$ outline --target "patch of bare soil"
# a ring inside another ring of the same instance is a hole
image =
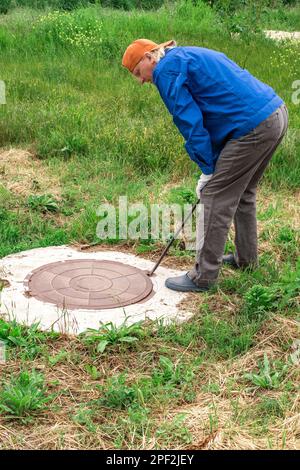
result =
[[[61,192],[60,184],[57,178],[49,174],[49,171],[44,163],[27,150],[21,149],[15,149],[14,148],[7,150],[0,150],[0,182],[6,189],[19,196],[27,196],[35,192],[44,194],[49,193],[59,198]]]
[[[87,244],[73,243],[71,246],[79,251],[89,252],[112,251],[116,251],[125,253],[129,253],[134,255],[151,261],[155,264],[158,260],[165,246],[165,243],[157,243],[157,246],[149,252],[138,253],[136,249],[137,245],[126,241],[114,245],[108,244],[101,242],[93,244]],[[191,269],[194,263],[194,255],[188,256],[189,255],[177,256],[173,255],[169,252],[161,262],[160,266],[172,269],[185,270]]]

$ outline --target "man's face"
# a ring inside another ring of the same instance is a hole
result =
[[[153,70],[156,65],[156,63],[153,57],[148,53],[147,52],[144,56],[136,66],[133,71],[133,74],[139,82],[143,85],[144,82],[152,82],[152,76]]]

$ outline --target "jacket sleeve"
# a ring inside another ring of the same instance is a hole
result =
[[[204,174],[212,174],[214,170],[213,155],[210,137],[208,132],[203,126],[203,118],[201,110],[190,92],[186,82],[186,77],[183,73],[165,72],[160,72],[157,77],[155,83],[159,91],[161,97],[170,113],[173,117],[173,121],[186,141],[184,146],[191,159],[196,162]]]

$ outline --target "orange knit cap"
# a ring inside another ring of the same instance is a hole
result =
[[[166,47],[174,44],[174,40],[172,40],[159,44],[147,39],[140,39],[136,40],[128,46],[123,56],[122,61],[122,65],[127,68],[132,73],[135,67],[143,57],[145,53],[156,49],[162,47]]]

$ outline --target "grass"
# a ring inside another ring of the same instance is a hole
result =
[[[97,222],[96,209],[103,200],[116,203],[118,196],[126,193],[130,180],[130,202],[136,201],[143,194],[142,202],[161,202],[160,191],[170,180],[178,183],[184,178],[184,187],[164,197],[181,203],[187,199],[191,200],[198,172],[193,163],[188,160],[182,146],[182,140],[153,86],[139,87],[119,64],[126,45],[135,37],[151,35],[158,41],[162,40],[161,31],[166,31],[181,44],[192,44],[215,48],[225,52],[259,78],[272,85],[289,106],[291,131],[299,128],[297,108],[291,101],[292,80],[297,78],[297,67],[287,75],[277,68],[284,57],[289,64],[297,58],[295,49],[285,46],[280,47],[259,35],[250,41],[231,37],[208,6],[196,7],[181,4],[172,8],[172,23],[167,23],[168,11],[162,10],[159,22],[155,13],[134,11],[130,16],[124,12],[95,8],[80,10],[72,14],[62,13],[63,20],[48,15],[42,22],[36,16],[28,22],[31,11],[14,10],[4,18],[1,59],[3,64],[2,78],[7,84],[7,105],[0,108],[3,123],[0,129],[0,146],[27,146],[36,157],[43,170],[34,181],[30,180],[27,188],[28,200],[18,193],[11,199],[3,187],[0,195],[6,223],[2,228],[0,256],[25,248],[69,242],[75,240],[85,243],[97,241],[96,228]],[[271,188],[292,189],[299,186],[299,140],[292,131],[273,159],[263,179]],[[57,181],[58,185],[63,188],[58,196],[39,189],[47,177]],[[61,29],[70,40],[77,37],[79,26],[83,31],[83,42],[80,47],[56,36]],[[89,21],[102,40],[96,48],[90,34]],[[182,26],[187,17],[193,34],[189,34]],[[57,217],[44,217],[49,208],[57,213]],[[260,49],[259,59],[255,52],[256,48]],[[261,67],[267,60],[270,67]],[[14,30],[17,21],[19,26],[18,32]],[[274,54],[273,63],[267,59]],[[22,42],[17,38],[22,34]],[[278,51],[282,56],[279,62]],[[126,29],[128,34],[120,33]]]
[[[153,86],[139,87],[120,65],[122,54],[129,42],[137,37],[150,37],[158,42],[174,37],[180,45],[198,45],[223,51],[257,77],[271,85],[288,105],[291,129],[268,167],[258,192],[258,215],[260,266],[252,271],[222,270],[218,287],[209,293],[190,296],[186,304],[196,314],[186,323],[165,325],[159,322],[117,327],[109,322],[76,338],[39,331],[39,324],[28,327],[0,318],[0,339],[6,346],[6,362],[0,364],[1,374],[0,448],[79,449],[138,449],[299,448],[297,417],[299,410],[299,378],[298,355],[295,345],[299,335],[299,133],[299,106],[292,102],[292,82],[298,78],[299,48],[288,43],[278,44],[262,36],[261,28],[292,30],[296,28],[300,8],[264,10],[252,33],[253,20],[247,12],[222,19],[218,13],[202,3],[180,2],[166,5],[159,11],[119,11],[97,6],[62,15],[26,8],[13,9],[6,15],[0,15],[0,35],[1,79],[7,83],[7,106],[0,106],[0,257],[31,248],[75,242],[80,244],[97,243],[96,228],[99,218],[95,211],[102,201],[116,203],[120,195],[127,194],[130,202],[187,204],[194,201],[194,189],[199,173],[184,151],[182,139]],[[153,259],[160,253],[162,243],[146,238],[135,243],[112,241],[120,249]],[[189,269],[194,256],[178,241],[164,261],[165,266]],[[232,250],[234,234],[231,229],[225,251]],[[238,25],[241,36],[231,34]],[[0,271],[0,291],[5,285]]]
[[[19,324],[14,320],[10,321],[6,321],[0,317],[0,340],[11,348],[15,348],[14,354],[21,353],[21,359],[33,359],[45,352],[46,342],[50,341],[58,336],[56,333],[45,333],[39,330],[39,323],[33,324],[28,328]]]
[[[46,410],[46,404],[52,398],[46,395],[46,389],[44,385],[44,379],[42,375],[33,370],[33,372],[23,371],[17,376],[11,378],[9,383],[5,383],[4,387],[0,392],[0,413],[11,418],[15,418],[22,417],[21,422],[24,423],[29,422],[23,418],[40,410]]]
[[[279,387],[282,379],[286,373],[288,368],[288,364],[277,364],[277,367],[271,366],[267,356],[265,353],[263,363],[259,363],[259,374],[255,373],[251,372],[252,373],[245,374],[245,378],[252,382],[256,386],[266,389],[271,389]]]
[[[143,334],[142,322],[135,323],[131,325],[127,326],[126,323],[127,319],[118,327],[111,322],[106,323],[101,325],[98,330],[88,328],[83,334],[82,332],[81,336],[83,343],[87,345],[92,347],[97,353],[102,353],[106,350],[109,345],[131,344],[139,340],[139,337],[142,337],[144,333]]]
[[[298,366],[289,360],[292,349],[291,340],[297,337],[297,321],[290,316],[286,319],[281,313],[272,312],[252,337],[252,344],[241,350],[234,346],[239,336],[229,334],[223,326],[231,324],[230,319],[225,320],[221,309],[214,314],[215,327],[213,332],[205,317],[195,318],[177,327],[177,338],[169,328],[156,324],[145,326],[143,341],[128,343],[126,349],[108,350],[96,354],[84,345],[80,339],[57,337],[48,343],[51,350],[46,350],[34,360],[34,367],[42,371],[47,383],[42,396],[52,396],[51,400],[40,407],[44,420],[39,420],[37,409],[29,407],[22,415],[26,421],[25,428],[21,419],[12,431],[16,439],[22,438],[24,448],[30,445],[29,441],[34,435],[34,441],[38,448],[68,448],[76,428],[75,448],[94,447],[100,439],[102,448],[149,448],[154,439],[156,448],[189,448],[203,443],[204,447],[210,442],[217,449],[217,443],[213,444],[215,434],[222,430],[223,445],[230,447],[229,438],[239,449],[249,446],[268,447],[268,439],[274,441],[278,432],[273,425],[284,427],[284,423],[292,420],[298,405],[297,391],[299,376]],[[20,347],[17,357],[10,355],[6,364],[1,365],[4,383],[1,390],[11,390],[11,379],[14,385],[20,366],[26,370],[30,362],[24,353],[26,345]],[[294,432],[291,426],[286,445],[291,448],[297,447]],[[52,426],[53,422],[59,423],[59,429],[64,429],[65,439],[63,444]],[[221,301],[220,296],[212,295],[208,302],[212,308],[216,300]],[[4,414],[2,419],[7,429],[11,418]],[[5,434],[0,435],[4,448],[13,444],[6,442]],[[272,407],[272,420],[267,419],[265,410]],[[17,416],[19,404],[18,400],[13,412],[8,415]],[[243,395],[243,404],[232,406],[233,400],[240,400]],[[45,439],[43,428],[50,432],[49,440]],[[255,416],[251,411],[254,406],[260,412]],[[7,344],[9,350],[15,346]],[[287,406],[287,401],[291,402],[293,406]],[[172,431],[174,435],[173,444],[171,439]],[[235,314],[240,315],[237,308]]]

